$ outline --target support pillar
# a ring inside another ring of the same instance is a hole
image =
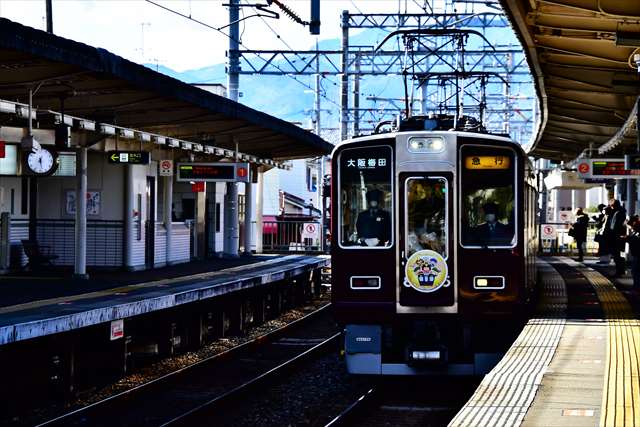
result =
[[[264,172],[258,170],[257,174],[258,174],[257,190],[256,199],[256,254],[261,254],[263,251],[263,210],[264,188]]]
[[[348,82],[348,60],[349,38],[349,12],[345,10],[342,13],[342,19],[341,23],[342,29],[342,54],[341,63],[340,90],[341,97],[340,110],[340,124],[341,140],[345,141],[348,137],[348,101],[349,97]]]
[[[239,232],[238,201],[238,184],[235,182],[230,182],[226,184],[227,190],[225,198],[224,215],[225,228],[224,232],[224,255],[228,257],[238,257]]]
[[[75,234],[75,251],[74,276],[85,279],[89,277],[86,272],[87,232],[87,202],[86,198],[87,192],[87,147],[79,147],[77,154],[77,158],[76,173],[77,177],[76,196]]]
[[[164,208],[163,213],[163,220],[166,232],[166,263],[167,265],[171,264],[172,255],[172,237],[173,231],[172,227],[173,195],[173,176],[164,176],[164,187],[163,204]]]
[[[202,259],[206,258],[206,240],[205,236],[206,228],[206,189],[207,183],[204,183],[205,189],[201,192],[195,193],[195,219],[196,243],[195,241],[196,251],[195,255],[197,259]]]
[[[587,208],[586,203],[586,190],[573,190],[572,199],[572,205],[574,210],[580,207],[584,209],[586,209]]]
[[[244,243],[243,241],[245,255],[251,255],[252,238],[253,234],[252,226],[253,208],[253,185],[250,181],[245,184],[245,203],[244,232]]]
[[[635,186],[636,179],[626,179],[626,191],[625,206],[627,211],[627,215],[634,215],[636,210],[635,208],[636,200],[635,190],[636,184]]]
[[[134,214],[135,205],[134,178],[134,171],[132,165],[126,165],[125,167],[126,181],[124,194],[125,202],[125,211],[124,220],[125,232],[124,253],[125,251],[124,261],[125,267],[133,267],[133,246],[135,234],[134,231],[134,223],[135,219]]]
[[[239,98],[239,71],[240,67],[239,50],[239,40],[240,36],[239,27],[239,8],[240,0],[230,0],[228,5],[229,9],[229,42],[227,83],[228,91],[228,98],[237,102]]]

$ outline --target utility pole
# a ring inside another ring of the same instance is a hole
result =
[[[227,94],[228,98],[237,103],[239,96],[239,0],[229,0],[229,49],[228,53],[227,84],[228,82]],[[239,226],[238,205],[238,183],[229,181],[226,185],[226,202],[224,206],[224,220],[225,224],[224,235],[224,254],[228,257],[238,257],[239,244],[239,239],[238,230]],[[238,160],[238,142],[234,140],[236,147],[236,163]],[[245,232],[251,232],[251,230],[245,230]]]
[[[227,78],[228,88],[228,98],[237,102],[239,98],[239,15],[239,0],[229,0],[229,44]]]
[[[341,97],[340,110],[340,122],[341,140],[345,141],[348,137],[348,101],[349,97],[348,88],[348,62],[349,40],[349,12],[345,9],[342,13],[341,28],[342,26],[342,47],[341,66],[340,89]]]
[[[359,111],[360,107],[360,68],[360,55],[356,55],[355,64],[354,87],[353,99],[354,117],[353,135],[356,136],[360,134],[360,115]]]
[[[46,24],[47,32],[52,34],[53,32],[53,27],[52,6],[52,0],[45,0],[46,2]]]

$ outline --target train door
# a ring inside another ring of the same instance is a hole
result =
[[[416,307],[441,307],[430,311],[442,311],[443,307],[455,306],[454,265],[453,222],[453,199],[452,194],[453,173],[447,172],[435,173],[400,173],[400,180],[400,238],[398,250],[400,251],[400,271],[398,299],[398,312],[424,312]]]

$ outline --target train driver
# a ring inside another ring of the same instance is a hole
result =
[[[359,213],[356,222],[356,228],[359,240],[367,246],[384,246],[390,241],[391,235],[391,226],[390,213],[380,208],[384,193],[377,189],[373,189],[366,192],[366,200],[369,208]]]
[[[476,240],[480,243],[485,245],[492,244],[502,244],[510,241],[513,234],[508,226],[498,221],[498,207],[496,203],[492,202],[487,202],[482,207],[482,211],[484,215],[485,222],[475,227],[474,233]]]

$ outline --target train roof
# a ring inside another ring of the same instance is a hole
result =
[[[510,138],[505,136],[485,133],[464,131],[447,131],[408,130],[404,131],[390,132],[376,134],[372,134],[364,136],[360,136],[343,141],[335,146],[332,152],[332,154],[342,146],[360,142],[372,141],[390,139],[394,139],[399,135],[405,135],[409,134],[414,135],[452,135],[489,140],[493,142],[502,142],[522,148],[521,146]]]

